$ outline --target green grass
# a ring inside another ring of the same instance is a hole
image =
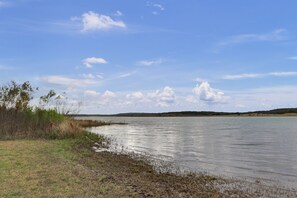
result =
[[[75,142],[73,139],[67,139],[63,140],[28,140],[6,141],[0,141],[0,179],[1,183],[0,188],[0,197],[78,197],[101,197],[107,195],[118,195],[121,191],[113,184],[100,182],[104,176],[97,175],[79,163],[77,157],[73,151],[72,153],[72,147]]]

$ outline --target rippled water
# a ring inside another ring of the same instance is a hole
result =
[[[289,117],[184,117],[177,117],[169,118],[151,117],[147,118],[143,117],[138,118],[130,117],[88,117],[88,119],[122,122],[128,123],[128,125],[115,125],[91,129],[92,131],[116,138],[117,142],[125,147],[130,151],[141,152],[146,152],[158,157],[162,157],[175,163],[181,167],[186,167],[193,171],[205,171],[211,174],[216,174],[228,176],[242,177],[253,180],[260,179],[273,183],[277,182],[283,185],[297,188],[297,118]]]

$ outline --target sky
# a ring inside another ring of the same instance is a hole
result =
[[[133,112],[203,111],[232,111],[236,112],[297,107],[297,28],[296,24],[297,14],[297,0],[280,0],[230,0],[226,1],[214,0],[190,0],[186,1],[174,0],[95,0],[74,1],[70,0],[0,0],[0,84],[5,84],[12,80],[19,82],[29,81],[35,86],[39,87],[41,93],[47,93],[51,88],[60,93],[66,92],[72,103],[81,103],[81,113],[108,114],[112,113]]]

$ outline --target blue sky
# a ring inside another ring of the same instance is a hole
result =
[[[293,0],[280,1],[274,0],[225,1],[211,0],[166,1],[124,0],[95,1],[45,0],[0,0],[0,83],[4,84],[11,80],[20,82],[28,80],[40,88],[45,93],[52,88],[59,92],[66,92],[73,102],[82,101],[81,113],[154,112],[189,110],[244,111],[297,106],[297,38],[296,13],[297,1]]]

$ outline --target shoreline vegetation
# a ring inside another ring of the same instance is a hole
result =
[[[296,191],[262,185],[261,182],[251,183],[202,174],[174,174],[169,170],[160,172],[144,160],[134,159],[133,155],[108,152],[94,152],[100,150],[108,149],[110,142],[106,137],[88,132],[83,127],[111,125],[111,123],[75,120],[66,114],[71,112],[72,106],[67,104],[61,96],[52,91],[41,97],[39,106],[31,106],[30,103],[33,99],[33,94],[37,89],[31,87],[29,81],[22,84],[12,82],[0,88],[0,197],[200,197],[204,198],[231,197],[297,197]]]
[[[83,128],[92,127],[108,126],[109,125],[125,125],[128,123],[114,122],[107,122],[103,121],[91,120],[85,120],[77,119],[73,119],[73,121],[81,127]]]

